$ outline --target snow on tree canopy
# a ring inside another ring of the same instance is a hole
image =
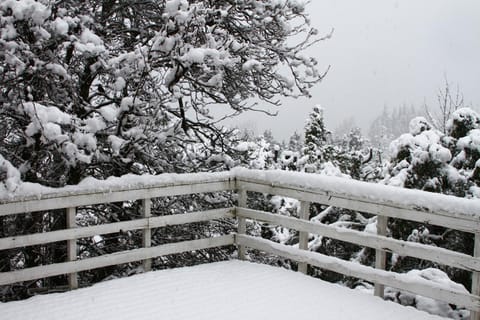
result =
[[[39,25],[43,24],[45,20],[49,17],[51,13],[50,9],[39,1],[31,0],[4,0],[0,5],[0,9],[3,11],[11,10],[11,13],[15,20],[19,21],[24,20],[31,20],[34,24]]]
[[[8,161],[0,154],[0,194],[14,192],[18,186],[21,182],[20,176],[20,172]]]
[[[419,134],[424,131],[429,130],[432,128],[432,127],[424,117],[416,117],[410,121],[409,126],[409,130],[410,134],[414,136]]]
[[[446,126],[448,134],[457,139],[462,137],[466,135],[470,130],[474,129],[479,128],[480,124],[480,117],[477,112],[469,108],[460,108],[452,113],[451,118],[447,122]]]
[[[477,168],[476,164],[480,157],[480,135],[479,131],[480,117],[475,111],[467,108],[462,108],[455,111],[447,122],[447,131],[446,135],[432,128],[424,118],[418,117],[412,120],[410,124],[410,133],[402,135],[390,144],[390,148],[392,160],[389,166],[385,183],[393,185],[455,195],[463,197],[478,197],[477,186],[480,181],[480,172]]]
[[[451,151],[442,145],[440,132],[432,129],[428,129],[428,123],[421,118],[416,118],[411,123],[411,131],[416,134],[404,134],[390,144],[390,153],[392,158],[396,159],[397,163],[392,169],[392,177],[388,183],[397,186],[409,186],[409,176],[408,171],[413,172],[418,172],[417,176],[425,175],[425,183],[428,188],[437,188],[440,183],[433,180],[429,180],[431,176],[435,176],[428,170],[438,170],[438,175],[443,175],[448,178],[447,172],[451,169],[449,162],[452,158]],[[422,169],[429,171],[423,173]]]
[[[225,151],[232,152],[227,138],[232,131],[221,129],[208,113],[212,105],[221,105],[234,115],[252,109],[252,97],[277,105],[279,96],[308,96],[310,88],[321,80],[323,72],[318,72],[316,60],[304,54],[305,50],[320,39],[304,11],[305,2],[293,0],[213,2],[179,0],[118,3],[109,1],[69,1],[57,3],[31,0],[5,0],[0,3],[0,60],[3,92],[1,118],[12,134],[4,143],[2,155],[21,171],[22,179],[57,186],[77,183],[88,174],[104,177],[129,173],[205,170],[198,167],[201,160],[207,168],[214,162],[207,159],[226,159]],[[292,44],[291,37],[299,40]],[[16,153],[19,157],[7,157]]]
[[[459,149],[468,149],[472,151],[470,152],[475,152],[480,153],[480,129],[474,129],[470,131],[469,130],[468,135],[459,139],[458,138],[457,147]]]
[[[69,26],[68,22],[63,19],[59,17],[57,17],[54,21],[53,23],[54,29],[58,35],[66,36],[67,35],[69,30]]]

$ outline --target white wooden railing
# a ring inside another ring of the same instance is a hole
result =
[[[107,266],[142,260],[145,270],[151,269],[151,259],[159,256],[183,252],[230,245],[238,246],[238,259],[246,259],[246,247],[275,254],[299,262],[299,271],[306,273],[308,264],[375,283],[375,294],[383,297],[383,286],[389,286],[450,303],[472,310],[472,319],[480,320],[480,217],[480,200],[472,200],[329,177],[281,171],[258,171],[243,169],[235,169],[229,172],[206,174],[167,175],[133,179],[127,177],[86,185],[55,190],[50,188],[29,193],[30,186],[0,198],[0,216],[56,209],[65,209],[68,229],[28,235],[0,238],[0,250],[4,250],[67,240],[67,262],[59,263],[0,273],[0,285],[67,274],[71,288],[77,288],[77,272]],[[437,247],[385,237],[388,218],[397,218],[441,226],[475,234],[475,251],[473,256]],[[386,251],[427,260],[472,272],[472,292],[468,293],[452,290],[427,281],[413,281],[408,275],[385,271]],[[150,199],[159,197],[221,191],[236,190],[238,195],[238,203],[236,207],[165,216],[151,216]],[[239,220],[237,233],[151,247],[151,228],[235,217]],[[319,203],[378,215],[377,224],[377,235],[308,221],[309,203]],[[78,228],[75,223],[76,207],[132,200],[142,200],[141,219]],[[143,248],[77,260],[77,239],[129,230],[143,230]],[[309,233],[323,236],[376,249],[376,269],[306,250]],[[247,207],[247,195],[249,191],[286,196],[300,200],[299,218],[282,216]],[[246,234],[247,220],[257,220],[298,230],[300,234],[298,248],[287,246]]]

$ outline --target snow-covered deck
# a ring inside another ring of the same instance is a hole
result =
[[[197,266],[151,272],[126,278],[104,282],[91,287],[72,291],[66,293],[38,296],[19,302],[0,303],[0,311],[1,319],[10,320],[46,319],[53,320],[80,320],[97,319],[108,320],[131,319],[145,320],[160,319],[170,320],[181,319],[206,319],[213,320],[236,319],[316,319],[329,320],[348,319],[411,320],[442,319],[423,312],[388,302],[361,292],[353,290],[280,268],[240,261],[228,261]]]
[[[144,270],[150,270],[153,258],[167,255],[225,246],[236,246],[239,260],[248,259],[247,248],[276,255],[298,262],[298,273],[238,261],[146,274],[55,296],[39,297],[21,302],[0,304],[0,319],[131,319],[209,319],[281,318],[362,319],[429,319],[428,315],[380,300],[386,286],[444,302],[471,311],[471,319],[480,320],[480,200],[459,199],[454,197],[388,187],[343,179],[290,172],[237,169],[230,172],[155,176],[128,176],[100,181],[89,179],[78,186],[59,189],[46,189],[37,185],[25,185],[11,194],[0,194],[0,217],[46,210],[65,209],[51,214],[64,214],[67,221],[66,229],[0,238],[0,251],[64,241],[67,247],[67,261],[24,268],[0,273],[0,286],[46,278],[58,275],[68,275],[69,288],[77,288],[78,272],[142,260]],[[429,245],[387,237],[387,224],[389,217],[432,224],[475,234],[474,256]],[[471,291],[426,277],[401,274],[385,270],[387,252],[426,260],[472,272]],[[212,193],[234,190],[237,194],[237,206],[192,212],[176,212],[170,216],[152,212],[152,199],[180,195]],[[200,234],[198,239],[152,246],[152,229],[220,219],[236,219],[237,232],[206,237]],[[376,232],[372,233],[309,221],[309,210],[311,202],[377,215]],[[79,239],[135,230],[142,232],[141,247],[81,259],[77,256]],[[310,234],[330,238],[375,249],[375,268],[308,250]],[[138,219],[78,227],[75,219],[85,206],[124,201],[139,201]],[[376,297],[341,288],[304,276],[309,265],[374,283]],[[249,191],[294,198],[299,201],[298,218],[262,211],[248,206]],[[259,221],[297,230],[300,238],[297,246],[287,246],[247,233],[247,221]]]

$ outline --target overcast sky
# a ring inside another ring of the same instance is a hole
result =
[[[434,107],[437,90],[444,85],[445,75],[452,84],[459,86],[468,104],[480,107],[480,1],[476,0],[312,0],[307,7],[314,27],[324,34],[335,28],[332,39],[318,44],[309,53],[317,58],[322,68],[332,66],[326,78],[312,90],[312,99],[284,100],[277,117],[271,118],[258,114],[245,114],[234,120],[237,125],[255,129],[259,133],[270,128],[278,139],[287,139],[295,130],[302,131],[306,117],[316,103],[324,106],[327,125],[332,131],[344,118],[353,117],[359,126],[366,129],[371,121],[381,112],[384,106],[395,107],[403,104],[421,106],[426,102]]]

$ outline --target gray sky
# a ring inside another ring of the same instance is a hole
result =
[[[380,113],[384,106],[395,107],[403,104],[421,106],[426,102],[434,108],[437,90],[443,86],[446,75],[450,83],[459,86],[466,103],[480,108],[480,0],[312,0],[307,9],[314,25],[323,35],[335,28],[332,39],[318,44],[309,53],[319,59],[320,67],[332,66],[325,80],[312,89],[312,99],[284,99],[278,116],[273,118],[258,114],[247,113],[234,120],[235,125],[256,129],[258,134],[269,128],[278,139],[287,139],[295,130],[302,131],[306,117],[316,103],[324,106],[327,125],[332,131],[344,118],[353,117],[359,126],[366,129],[371,121]]]

